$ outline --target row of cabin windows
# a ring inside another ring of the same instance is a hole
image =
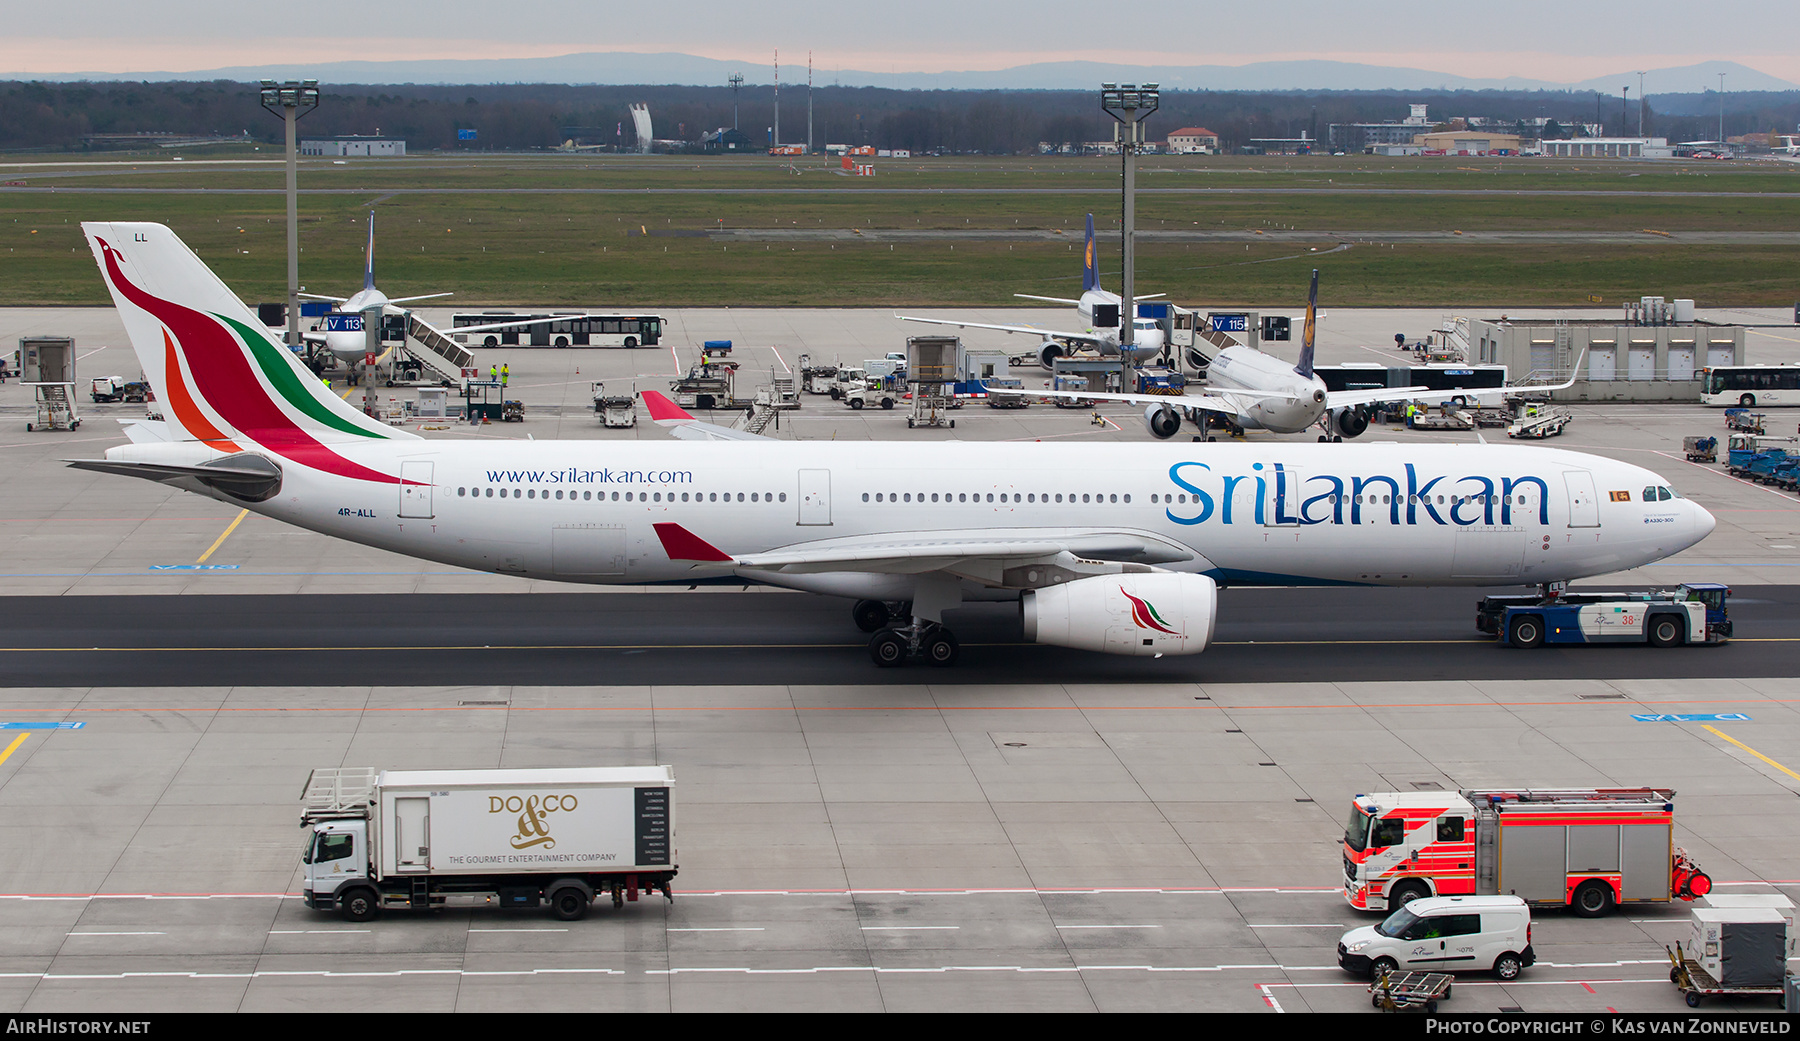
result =
[[[1391,499],[1398,498],[1398,502],[1431,505],[1433,497],[1415,495],[1396,497],[1388,495],[1344,495],[1334,494],[1325,497],[1324,501],[1330,505],[1352,504],[1390,504]],[[1441,495],[1435,496],[1435,505],[1457,505],[1463,503],[1482,505],[1502,505],[1506,497],[1486,494],[1469,496]],[[1199,503],[1199,496],[1178,495],[1161,495],[1161,502],[1176,504]],[[1518,505],[1526,505],[1525,495],[1519,495],[1516,500]],[[1157,493],[1150,497],[1153,504],[1160,502]]]
[[[862,502],[902,502],[911,503],[940,502],[940,493],[878,493],[862,493]],[[985,501],[989,503],[1052,502],[1052,495],[1048,493],[997,493],[986,493]],[[1131,495],[1085,493],[1078,496],[1074,493],[1067,493],[1067,503],[1131,503]],[[983,493],[942,493],[941,502],[983,502]],[[1060,493],[1054,495],[1054,502],[1063,503],[1066,497]]]
[[[670,503],[681,502],[732,502],[734,493],[699,493],[651,492],[611,491],[609,501]],[[457,488],[458,497],[491,497],[564,500],[564,490],[479,487],[465,487]],[[787,502],[787,493],[753,492],[736,492],[735,502]],[[569,501],[608,501],[608,492],[580,491],[568,490],[565,497]]]

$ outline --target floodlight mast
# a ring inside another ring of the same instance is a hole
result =
[[[284,119],[286,150],[287,243],[288,290],[286,343],[291,350],[300,346],[297,214],[297,120],[317,107],[321,98],[317,79],[307,79],[278,84],[273,80],[260,80],[260,107]]]
[[[1134,292],[1135,258],[1135,157],[1143,142],[1143,122],[1160,107],[1159,83],[1131,84],[1103,83],[1101,89],[1101,106],[1115,121],[1115,139],[1121,146],[1123,169],[1122,202],[1122,270],[1120,344],[1123,385],[1121,389],[1131,393],[1131,351],[1136,313]]]

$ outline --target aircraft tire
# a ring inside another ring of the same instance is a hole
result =
[[[959,644],[949,630],[939,627],[926,637],[922,649],[927,664],[934,667],[946,668],[954,665],[959,657],[960,649]]]
[[[860,630],[867,633],[874,633],[886,627],[891,617],[884,602],[872,600],[859,600],[853,607],[852,618]]]
[[[888,668],[898,667],[904,665],[909,653],[909,642],[905,636],[893,628],[885,628],[875,634],[869,645],[869,650],[872,661],[879,667]]]

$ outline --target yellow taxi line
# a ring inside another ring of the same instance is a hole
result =
[[[1704,729],[1772,766],[1796,780],[1800,780],[1800,774],[1788,768],[1717,729],[1710,725],[1702,725]]]
[[[248,509],[243,509],[224,531],[198,559],[195,563],[204,563],[216,551],[238,526],[248,514]]]

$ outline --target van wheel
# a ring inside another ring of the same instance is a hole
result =
[[[1396,885],[1389,895],[1388,901],[1390,910],[1395,910],[1404,907],[1414,901],[1429,896],[1429,891],[1423,884],[1415,881],[1407,881]]]
[[[1586,918],[1596,918],[1604,916],[1611,911],[1613,903],[1613,894],[1611,888],[1603,882],[1591,881],[1578,888],[1573,898],[1571,906],[1576,915]]]
[[[591,900],[583,891],[575,886],[569,885],[557,889],[550,896],[549,901],[551,913],[559,920],[568,921],[578,920],[586,915]]]
[[[1649,644],[1658,647],[1671,647],[1683,643],[1684,627],[1678,617],[1670,615],[1659,615],[1650,620]]]
[[[380,911],[380,904],[376,893],[371,889],[358,887],[343,896],[339,902],[340,913],[345,920],[358,923],[371,921],[377,917]]]
[[[1503,981],[1510,981],[1515,979],[1519,976],[1521,969],[1521,962],[1518,955],[1508,951],[1496,959],[1492,970],[1495,977]]]
[[[1370,976],[1372,980],[1380,980],[1383,975],[1397,971],[1399,965],[1392,957],[1381,957],[1374,960],[1371,964]]]

